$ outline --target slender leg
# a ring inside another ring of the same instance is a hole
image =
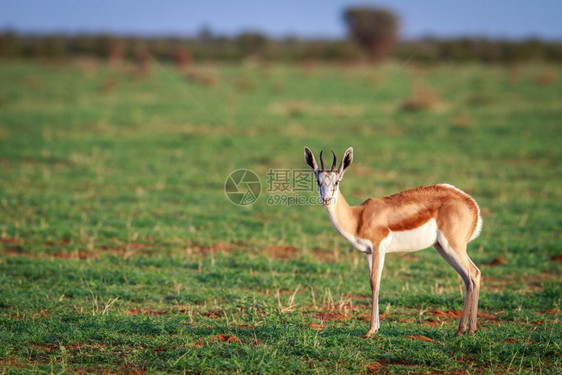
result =
[[[477,315],[479,294],[481,281],[481,271],[476,266],[469,258],[471,271],[471,276],[474,287],[472,303],[471,308],[471,312],[469,334],[474,333],[477,329]]]
[[[378,300],[380,287],[380,281],[382,273],[384,262],[385,255],[384,251],[377,250],[373,251],[371,259],[372,260],[372,264],[370,268],[370,282],[372,293],[372,307],[370,321],[370,327],[365,336],[370,336],[377,332],[380,327],[379,310]]]
[[[438,253],[456,270],[463,280],[465,284],[465,297],[463,309],[458,329],[456,333],[457,336],[463,334],[466,330],[471,304],[473,300],[474,287],[472,279],[470,275],[469,260],[466,252],[466,248],[460,251],[455,251],[445,240],[437,243],[434,246]]]
[[[367,263],[369,268],[369,275],[371,274],[372,270],[372,263],[373,253],[371,252],[369,253],[365,253],[367,259]]]

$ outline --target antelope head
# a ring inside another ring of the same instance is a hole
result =
[[[349,147],[345,152],[339,167],[336,170],[337,162],[337,158],[334,152],[332,150],[333,159],[331,169],[325,169],[325,168],[321,150],[320,157],[321,167],[319,170],[318,165],[312,152],[308,147],[304,147],[304,155],[305,161],[313,171],[318,187],[319,198],[324,206],[328,206],[336,203],[339,192],[339,184],[343,177],[345,170],[352,164],[353,158],[353,148]]]

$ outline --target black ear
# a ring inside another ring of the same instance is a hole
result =
[[[342,158],[342,161],[338,170],[338,173],[343,174],[348,167],[352,164],[353,160],[353,148],[349,147],[345,152]]]
[[[309,148],[305,146],[304,151],[304,158],[306,163],[315,171],[319,170],[318,169],[318,166],[316,162],[315,158],[312,152]]]

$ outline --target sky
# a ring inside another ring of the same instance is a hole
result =
[[[401,33],[403,38],[416,38],[429,35],[440,37],[468,36],[517,39],[533,37],[554,40],[562,40],[562,0],[473,0],[469,1],[441,0],[426,1],[416,0],[374,1],[316,0],[221,0],[164,0],[158,1],[128,0],[0,0],[0,29],[7,29],[27,33],[45,33],[52,32],[75,33],[81,32],[96,33],[104,32],[121,34],[194,36],[205,26],[220,35],[233,35],[245,31],[258,31],[273,37],[297,36],[307,38],[343,38],[347,33],[341,16],[345,7],[357,5],[381,6],[394,11],[401,19]]]

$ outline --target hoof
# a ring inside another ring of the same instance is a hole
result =
[[[371,329],[363,336],[367,337],[371,337],[374,336],[377,332],[379,330],[375,329]]]
[[[463,335],[466,329],[461,329],[459,328],[455,334],[455,336],[459,336]]]
[[[477,328],[475,327],[473,328],[471,327],[468,332],[468,334],[474,334],[477,330]]]

